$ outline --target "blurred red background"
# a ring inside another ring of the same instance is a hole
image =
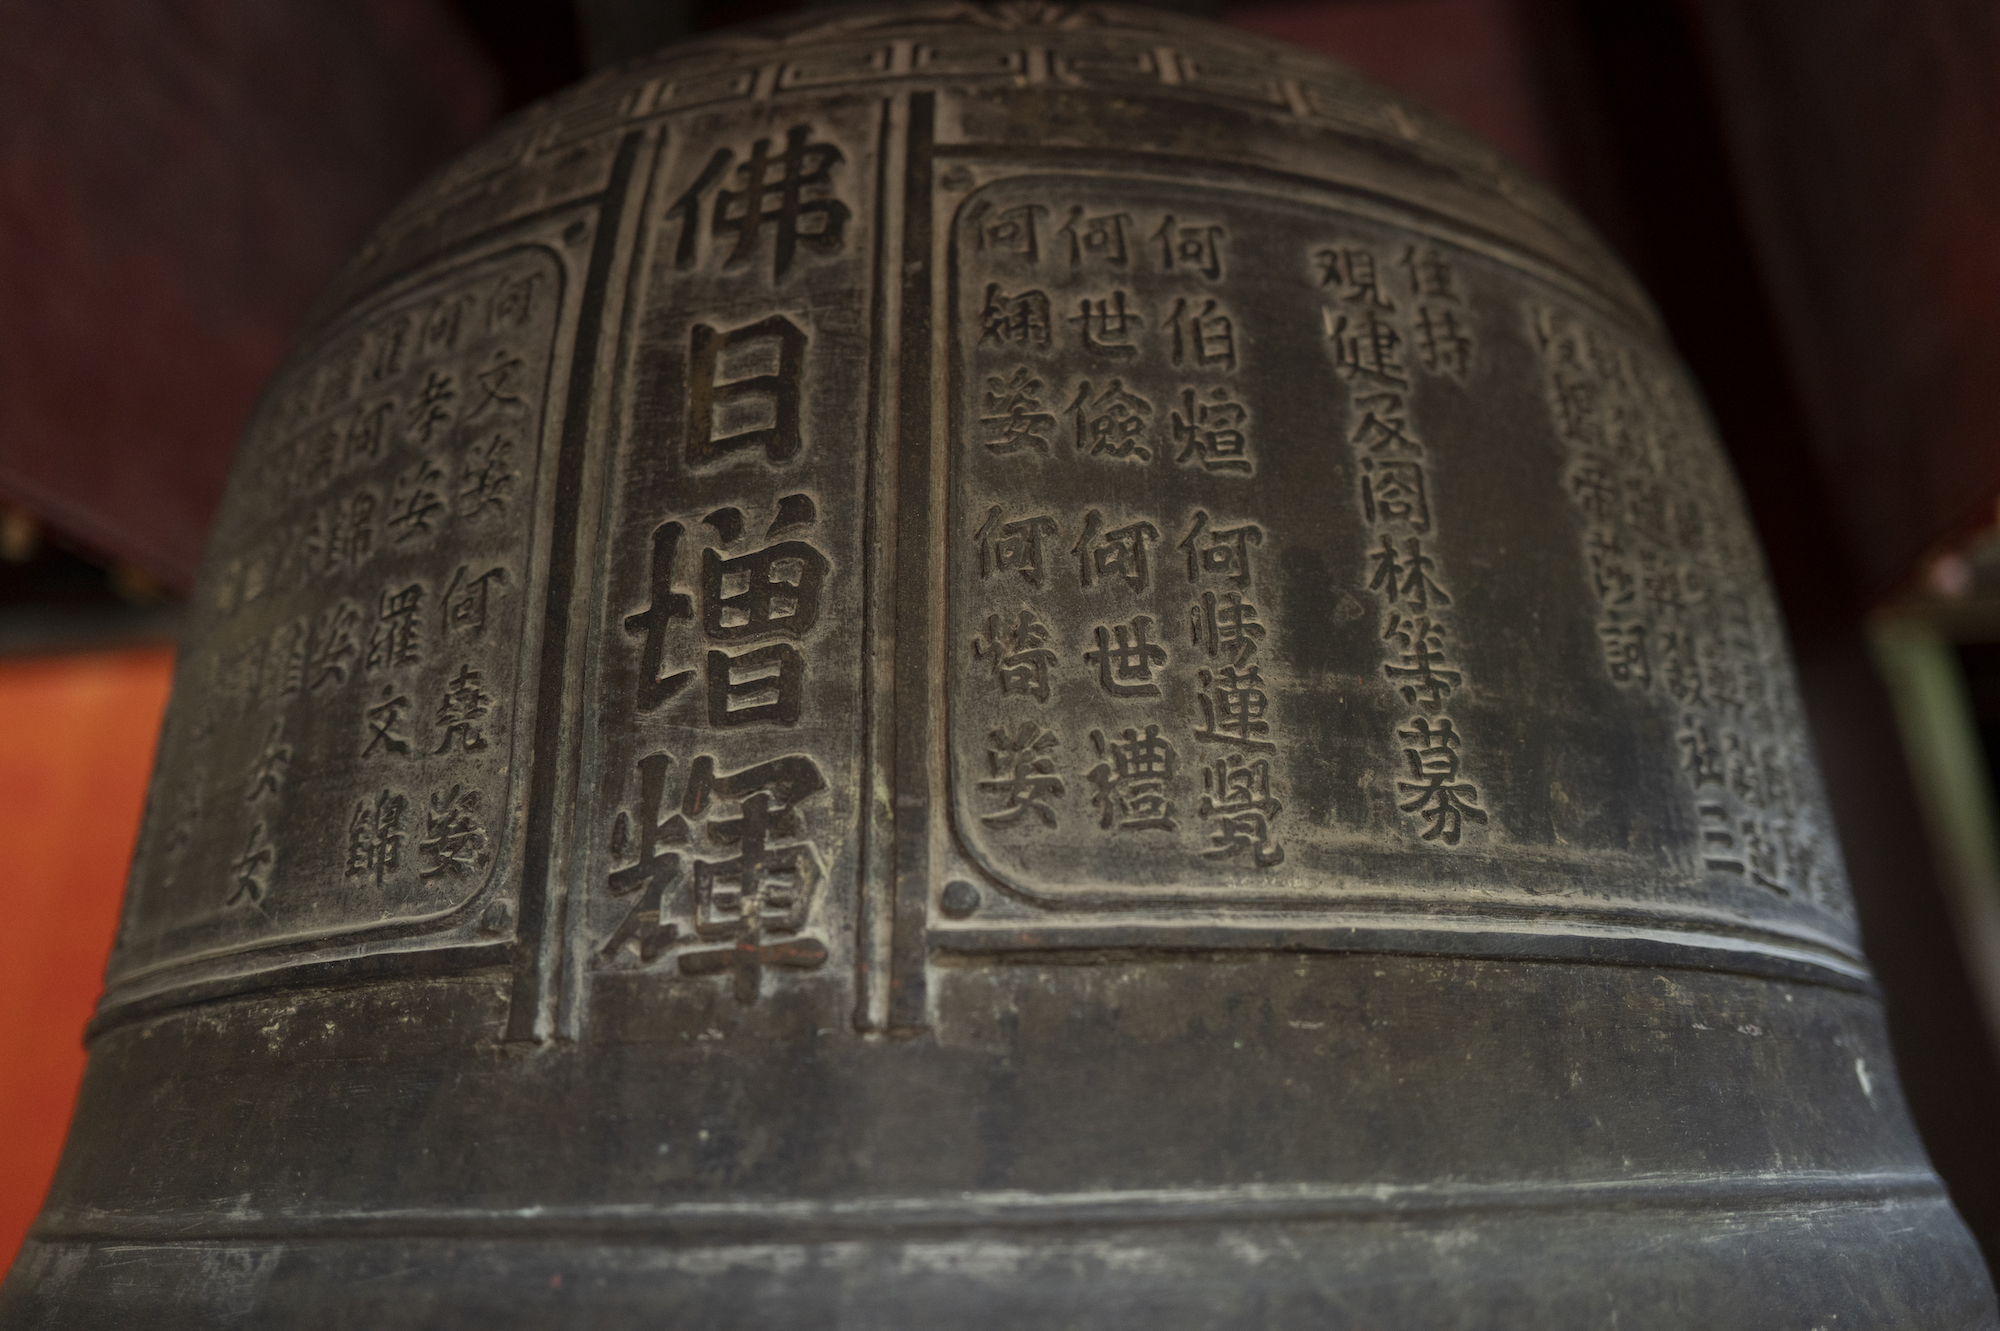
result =
[[[10,1261],[41,1202],[59,1152],[85,1062],[82,1032],[99,992],[150,775],[155,739],[171,682],[173,650],[164,646],[0,661],[0,885],[4,885],[7,925],[0,933],[0,1106],[0,1251]]]

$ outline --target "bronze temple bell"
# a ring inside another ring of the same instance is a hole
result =
[[[339,279],[251,424],[207,556],[68,1153],[0,1302],[5,1327],[1740,1328],[1995,1327],[1992,1287],[1907,1118],[1758,546],[1711,429],[1643,294],[1568,209],[1476,141],[1332,65],[1238,33],[1139,10],[941,3],[815,13],[663,52],[539,105],[433,179],[384,224]]]

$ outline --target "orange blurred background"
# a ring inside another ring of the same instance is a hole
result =
[[[50,1182],[85,1064],[83,1032],[100,990],[142,810],[174,660],[172,647],[158,646],[0,661],[0,881],[9,914],[0,936],[0,1118],[6,1137],[0,1153],[0,1270],[10,1264]]]

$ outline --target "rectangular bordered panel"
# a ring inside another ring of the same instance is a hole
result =
[[[1279,916],[1327,925],[1398,910],[1532,921],[1555,910],[1580,923],[1769,935],[1851,956],[1852,915],[1774,609],[1727,466],[1676,371],[1594,307],[1481,242],[1293,186],[979,163],[968,153],[948,173],[951,381],[943,680],[948,798],[958,848],[993,888],[979,923],[998,932],[1054,909],[1069,921],[1270,929]]]
[[[623,356],[617,442],[605,473],[602,616],[594,631],[584,766],[594,777],[580,839],[584,904],[573,946],[598,1001],[627,1005],[615,1023],[629,1032],[671,1003],[748,1005],[782,985],[828,1013],[850,1002],[862,801],[862,707],[871,276],[878,222],[868,196],[877,186],[882,105],[857,100],[728,128],[667,159],[644,216],[630,337]]]
[[[469,907],[507,874],[520,795],[519,698],[538,504],[568,273],[557,245],[517,244],[402,284],[334,329],[272,388],[251,428],[211,549],[191,638],[202,645],[185,663],[163,738],[159,771],[176,775],[152,795],[110,982],[131,983],[151,967],[278,945],[421,928]]]

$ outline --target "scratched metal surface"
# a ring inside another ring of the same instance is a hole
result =
[[[109,1325],[140,1297],[192,1323],[643,1321],[682,1308],[728,1324],[1457,1325],[1991,1325],[1992,1289],[1903,1112],[1761,557],[1705,415],[1638,292],[1560,205],[1475,143],[1318,60],[1178,19],[1090,7],[942,5],[804,19],[640,61],[532,111],[422,188],[355,258],[254,418],[206,560],[70,1153],[1,1304],[11,1325]]]

